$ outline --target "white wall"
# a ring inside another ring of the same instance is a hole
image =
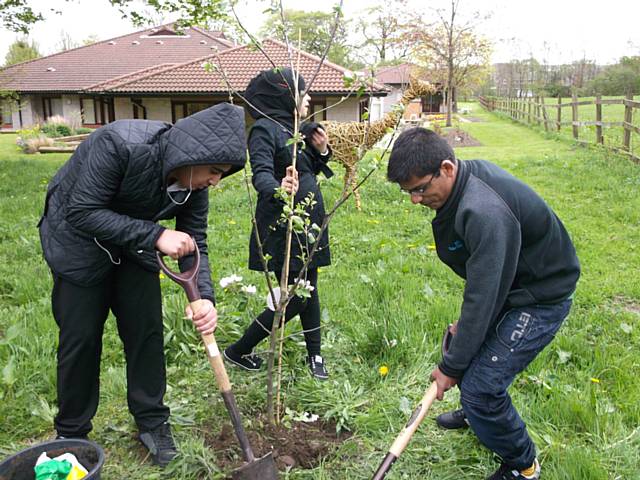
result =
[[[400,89],[393,88],[384,99],[384,104],[383,115],[391,111],[393,106],[400,103],[403,94]]]
[[[370,110],[369,117],[370,121],[375,121],[379,120],[384,116],[385,106],[387,101],[386,97],[372,97],[370,104]]]
[[[169,98],[143,98],[142,104],[147,108],[147,119],[152,120],[159,120],[168,122],[172,122],[171,102]]]
[[[133,106],[131,102],[129,97],[115,97],[114,100],[115,120],[128,119],[133,119]],[[140,111],[140,118],[142,118],[142,114]]]
[[[327,97],[326,101],[328,109],[326,113],[327,119],[329,121],[348,122],[355,121],[359,121],[358,115],[359,113],[359,99],[354,97],[346,100],[342,103],[333,107],[330,106],[339,102],[341,97]]]

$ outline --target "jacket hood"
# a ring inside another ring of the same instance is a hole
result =
[[[187,166],[221,164],[230,164],[231,168],[224,176],[228,176],[242,169],[246,161],[246,145],[244,109],[224,102],[191,115],[176,122],[170,129],[163,133],[161,141],[164,145],[163,152],[163,177],[165,181],[171,171],[179,167]]]
[[[245,98],[249,102],[248,109],[249,114],[256,120],[267,116],[281,122],[290,129],[293,129],[295,102],[292,93],[296,84],[294,73],[290,68],[276,68],[263,71],[251,80],[245,92]],[[298,77],[298,89],[301,95],[305,89],[305,82],[301,73]]]

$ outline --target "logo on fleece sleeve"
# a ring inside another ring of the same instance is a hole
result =
[[[464,247],[464,245],[462,241],[458,239],[458,240],[453,241],[447,248],[448,248],[448,250],[452,252],[460,249]]]

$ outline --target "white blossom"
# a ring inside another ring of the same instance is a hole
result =
[[[227,277],[223,277],[220,281],[220,285],[222,288],[226,288],[242,281],[242,277],[235,274],[230,275],[232,276]]]
[[[308,290],[306,291],[311,292],[315,289],[308,280],[306,281],[302,279],[301,278],[298,282],[298,288],[301,289]]]
[[[256,294],[257,290],[256,286],[254,285],[244,285],[240,288],[243,293],[252,295]]]

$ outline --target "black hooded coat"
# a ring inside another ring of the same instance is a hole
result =
[[[284,263],[286,224],[278,224],[284,203],[273,196],[286,174],[286,168],[292,164],[294,146],[286,144],[293,136],[293,112],[295,105],[292,95],[294,82],[291,70],[287,68],[278,71],[272,70],[263,71],[251,81],[245,93],[245,97],[249,103],[257,108],[248,107],[249,112],[256,121],[250,132],[248,143],[253,185],[257,191],[256,222],[264,253],[270,255],[269,266],[270,271],[282,270]],[[296,166],[299,177],[299,187],[295,197],[296,204],[304,199],[312,192],[316,203],[310,212],[310,221],[320,226],[325,216],[324,202],[316,177],[321,171],[327,178],[334,174],[326,164],[331,155],[321,155],[310,142],[305,140],[305,148],[298,146]],[[292,242],[290,270],[299,271],[302,267],[301,255],[313,247],[303,235],[293,235]],[[314,268],[331,264],[328,228],[318,240],[319,246],[309,268]],[[253,230],[250,239],[249,269],[259,271],[263,269],[259,251]],[[308,122],[302,125],[299,130],[308,138],[316,128],[322,128],[320,124]],[[300,75],[298,88],[304,91],[304,79]]]
[[[180,166],[219,164],[233,165],[226,176],[243,168],[246,158],[244,113],[241,108],[224,103],[199,112],[172,125],[161,121],[133,120],[119,120],[99,129],[83,142],[50,182],[45,203],[45,209],[39,227],[44,256],[54,274],[80,286],[92,286],[102,281],[124,256],[149,270],[158,271],[155,255],[155,243],[164,230],[156,221],[176,218],[176,229],[194,237],[201,254],[198,286],[202,297],[214,301],[207,251],[206,236],[209,204],[208,189],[195,190],[187,197],[188,191],[167,193],[167,179],[170,172]],[[180,269],[184,271],[193,263],[193,254],[180,259]]]

